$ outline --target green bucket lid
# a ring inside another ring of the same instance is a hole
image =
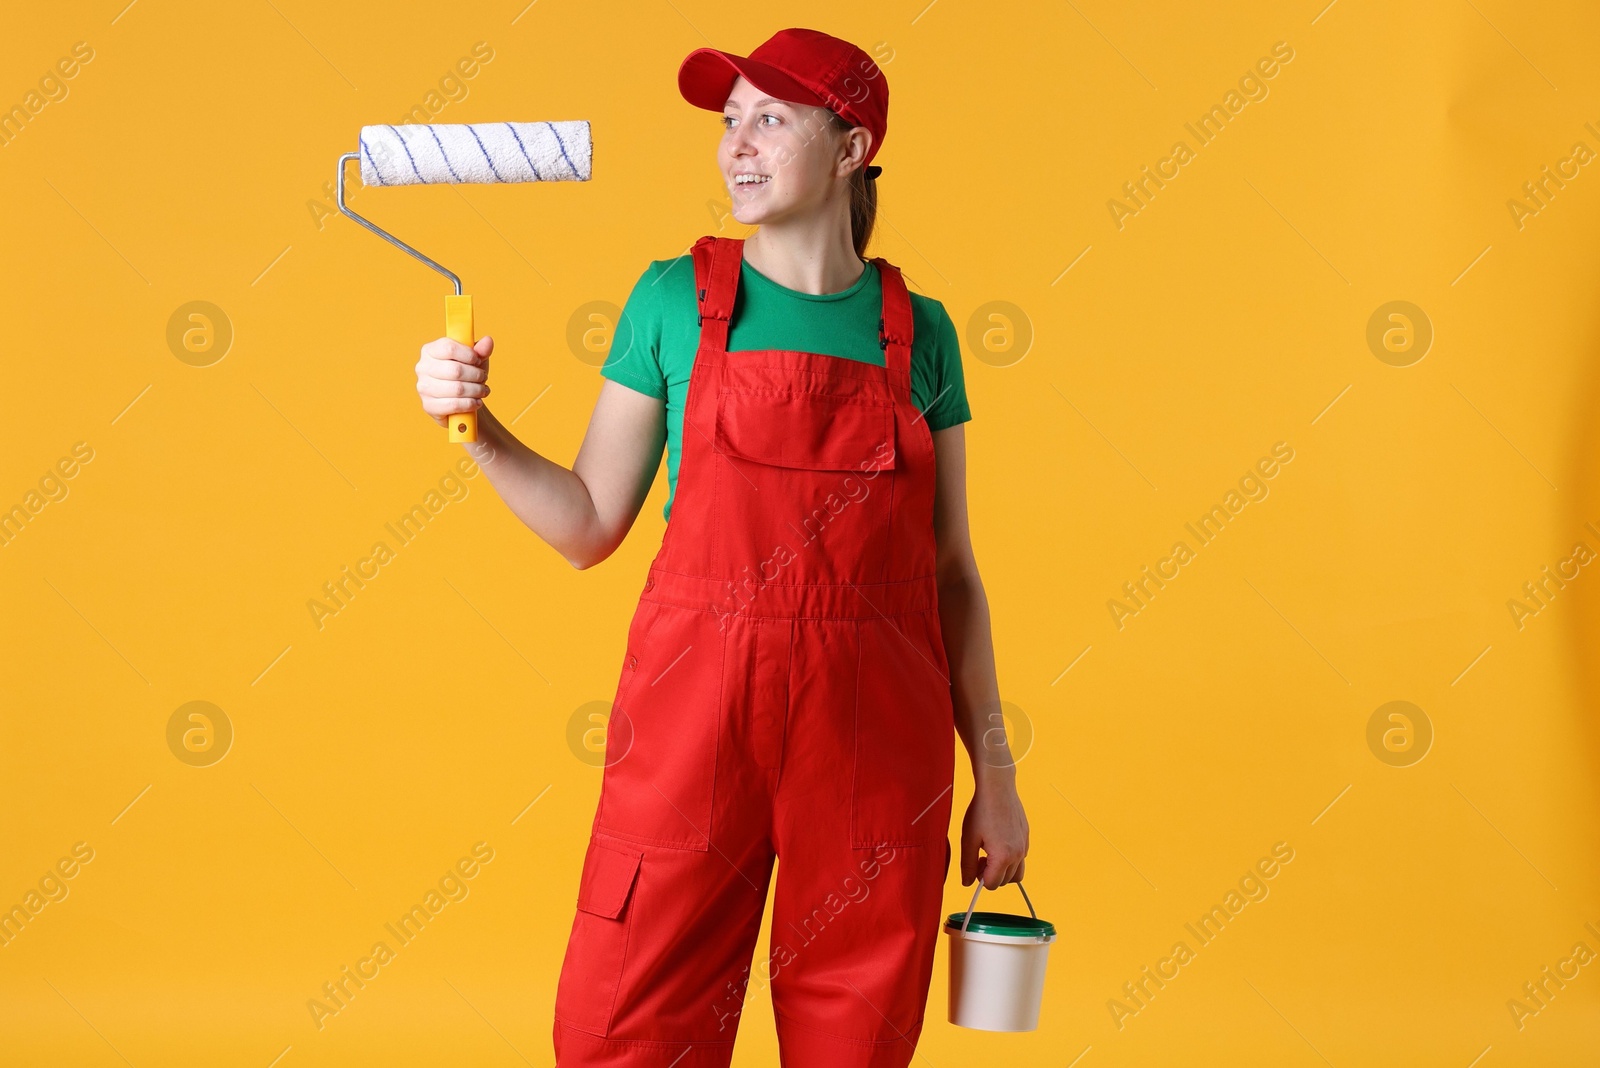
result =
[[[967,932],[1001,936],[1037,938],[1042,937],[1054,937],[1056,933],[1054,926],[1050,922],[1034,917],[992,912],[974,911]],[[964,911],[950,914],[944,926],[959,932],[967,915]]]

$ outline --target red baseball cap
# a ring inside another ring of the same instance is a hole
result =
[[[867,53],[851,43],[816,30],[793,28],[780,30],[745,57],[712,48],[699,48],[690,53],[679,67],[678,84],[684,99],[699,108],[722,112],[735,79],[741,75],[760,90],[782,100],[828,108],[853,124],[867,129],[874,135],[865,160],[869,165],[882,144],[886,132],[889,91],[886,76]],[[881,167],[867,167],[867,177],[876,177]]]

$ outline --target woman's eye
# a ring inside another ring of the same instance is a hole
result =
[[[730,129],[737,120],[732,116],[726,115],[721,117],[721,122],[725,128]]]
[[[774,120],[774,125],[779,119],[779,117],[770,113],[765,113],[761,116],[762,120],[770,119]]]

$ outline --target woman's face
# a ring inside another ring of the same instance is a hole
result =
[[[847,186],[836,179],[848,170],[853,144],[832,127],[825,108],[774,100],[742,77],[736,78],[723,112],[724,132],[717,155],[732,201],[732,215],[741,223],[751,226],[818,211],[833,196],[847,195]],[[858,135],[854,140],[864,155],[865,143]]]

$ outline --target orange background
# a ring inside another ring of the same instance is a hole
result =
[[[782,17],[860,42],[894,87],[876,253],[948,308],[964,337],[973,537],[987,588],[1032,831],[1029,893],[1057,928],[1039,1031],[997,1036],[947,1025],[942,947],[918,1063],[1111,1066],[1225,1063],[1500,1066],[1585,1064],[1600,1030],[1600,966],[1584,964],[1534,1015],[1507,1007],[1543,970],[1600,948],[1595,775],[1600,576],[1579,561],[1536,604],[1523,587],[1600,546],[1596,289],[1600,178],[1573,150],[1600,151],[1599,11],[1581,3],[971,4],[818,4]],[[0,430],[0,508],[38,506],[0,548],[5,654],[0,660],[0,908],[57,892],[0,951],[0,1064],[549,1064],[550,1009],[599,780],[591,732],[610,700],[634,598],[661,533],[664,473],[617,556],[580,574],[520,525],[416,405],[416,348],[441,332],[442,279],[330,211],[325,186],[362,125],[394,121],[436,91],[437,122],[590,119],[595,180],[540,187],[355,191],[352,205],[459,272],[496,347],[495,408],[535,450],[570,464],[592,408],[610,319],[645,265],[715,231],[739,237],[714,165],[717,119],[678,98],[675,66],[695,46],[746,51],[782,25],[754,7],[701,2],[244,4],[114,0],[9,10],[0,45],[0,107],[40,105],[0,150],[12,418]],[[480,843],[491,853],[422,934],[322,1026],[307,1006]],[[1281,841],[1294,855],[1208,946],[1186,931]],[[394,558],[320,628],[306,605],[383,539]],[[769,1001],[754,985],[734,1062],[775,1064]],[[1194,958],[1142,1006],[1123,991],[1183,940]],[[1123,591],[1183,540],[1192,557],[1140,606]],[[437,512],[409,545],[385,529],[435,489]],[[1210,144],[1185,127],[1241,92]],[[481,41],[494,55],[461,83],[439,83]],[[1225,531],[1204,546],[1185,528],[1217,504]],[[1239,484],[1280,441],[1294,454],[1267,479]],[[185,734],[193,701],[211,705],[211,737]],[[47,80],[80,41],[93,53],[67,80]],[[1293,54],[1257,82],[1240,82],[1281,43]],[[1122,187],[1165,165],[1137,202]]]

